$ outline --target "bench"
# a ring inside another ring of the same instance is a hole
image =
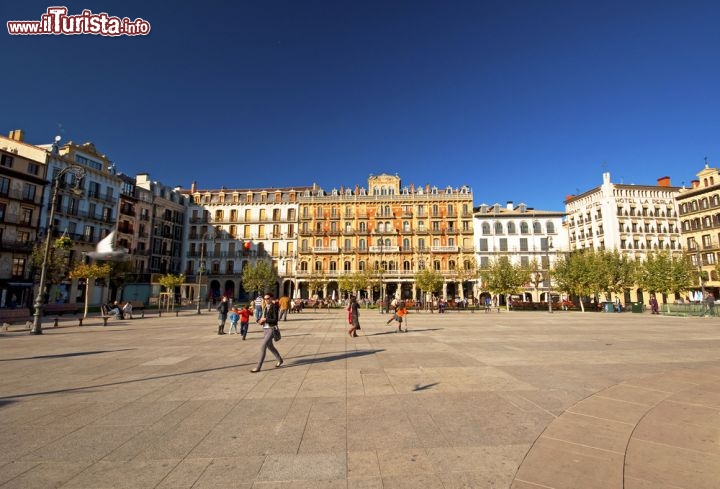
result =
[[[15,323],[25,323],[25,325],[29,330],[32,325],[32,320],[33,316],[28,308],[18,308],[16,309],[0,309],[0,323],[2,323],[2,330],[6,332],[11,324]]]
[[[76,316],[80,312],[80,308],[78,304],[64,303],[51,303],[43,306],[43,315],[48,316],[55,315],[54,320],[53,327],[58,327],[58,316],[61,316],[67,313],[71,313]],[[79,322],[79,326],[81,326],[84,318],[80,317],[81,318],[77,318]]]
[[[138,311],[140,312],[141,319],[142,318],[144,318],[144,314],[145,304],[141,301],[128,301],[132,307],[132,311],[130,314],[130,319],[132,319],[134,314]]]

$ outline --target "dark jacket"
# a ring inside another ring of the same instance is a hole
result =
[[[265,322],[267,325],[275,327],[278,323],[278,304],[273,302],[270,304],[265,306],[263,317],[265,317]]]
[[[219,315],[218,317],[221,319],[226,319],[228,314],[229,306],[227,301],[222,301],[218,307],[217,308]]]

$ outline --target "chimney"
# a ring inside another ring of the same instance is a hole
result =
[[[573,194],[567,194],[564,202],[568,202],[573,198],[576,196]]]
[[[660,187],[670,187],[671,185],[671,181],[669,176],[665,176],[657,179],[658,185]]]
[[[513,201],[507,201],[506,204],[506,209],[510,211],[514,210],[513,209]]]
[[[23,142],[24,140],[24,131],[22,130],[18,129],[16,130],[11,130],[9,134],[9,138],[16,141]]]
[[[694,189],[699,188],[699,180],[692,180],[691,183],[691,188]]]
[[[193,181],[191,184],[191,193],[196,193],[197,189],[197,185],[196,181]]]

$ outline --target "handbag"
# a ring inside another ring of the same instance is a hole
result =
[[[273,341],[275,341],[276,342],[281,340],[282,338],[281,333],[279,327],[275,326],[277,327],[273,327]]]

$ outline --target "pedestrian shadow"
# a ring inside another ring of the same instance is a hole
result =
[[[410,329],[406,330],[406,332],[401,334],[417,332],[433,331],[444,330],[444,328],[428,328],[426,329]],[[390,331],[379,332],[377,333],[365,334],[365,336],[391,335],[397,334],[397,330],[392,330]]]
[[[127,349],[110,350],[88,351],[67,353],[46,355],[26,357],[10,358],[4,359],[0,359],[0,362],[15,361],[24,360],[41,359],[65,358],[70,357],[92,355],[106,353],[127,351],[134,350],[134,348],[125,348]]]
[[[424,385],[416,384],[414,388],[413,387],[413,392],[416,392],[426,390],[439,384],[438,382],[434,382],[436,383],[426,384]]]
[[[360,357],[374,354],[385,351],[384,349],[374,349],[372,350],[359,350],[348,352],[341,352],[337,354],[330,355],[323,357],[317,357],[293,360],[292,362],[287,364],[288,367],[293,366],[297,366],[318,363],[327,363],[345,359]]]

